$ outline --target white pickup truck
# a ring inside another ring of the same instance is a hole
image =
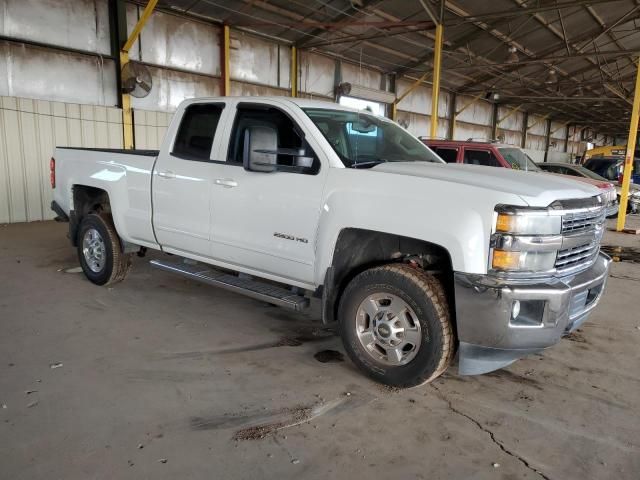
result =
[[[69,222],[69,234],[87,278],[98,286],[122,280],[130,267],[132,253],[151,248],[176,255],[165,260],[152,260],[153,266],[299,311],[309,306],[312,296],[321,300],[323,322],[337,322],[344,346],[353,361],[372,378],[389,385],[407,387],[431,381],[446,370],[457,351],[460,374],[478,374],[498,369],[527,354],[544,350],[581,324],[602,297],[610,261],[600,250],[605,210],[597,188],[579,182],[518,171],[471,165],[447,165],[419,140],[390,120],[330,103],[290,98],[227,97],[189,100],[180,104],[159,151],[57,148],[51,162],[51,181],[55,188],[52,209]]]

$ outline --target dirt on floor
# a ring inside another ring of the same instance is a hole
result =
[[[135,260],[127,280],[110,288],[93,286],[78,270],[77,255],[66,239],[66,225],[47,222],[0,226],[0,479],[113,479],[254,478],[533,479],[640,479],[640,268],[632,252],[640,246],[640,237],[607,232],[604,241],[617,256],[602,303],[580,330],[544,354],[528,357],[505,369],[478,377],[458,377],[454,367],[432,384],[408,390],[388,389],[372,382],[358,372],[345,355],[336,332],[321,325],[316,307],[308,314],[298,314],[149,268],[148,259],[163,256],[157,253]]]

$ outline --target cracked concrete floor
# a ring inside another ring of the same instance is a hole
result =
[[[640,477],[640,318],[637,305],[640,288],[640,265],[626,261],[614,264],[608,289],[600,307],[580,332],[542,355],[532,356],[500,371],[480,377],[459,377],[452,370],[432,385],[404,391],[387,390],[365,379],[347,360],[320,364],[313,355],[326,349],[342,351],[339,339],[321,328],[314,315],[297,315],[239,296],[150,269],[147,260],[136,258],[131,276],[111,289],[95,287],[72,269],[78,264],[65,236],[66,225],[47,222],[0,227],[0,479],[279,478],[578,479],[636,479]],[[638,238],[606,233],[606,244],[640,247]]]

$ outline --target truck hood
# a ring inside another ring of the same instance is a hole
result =
[[[427,162],[390,162],[380,164],[372,168],[372,171],[427,178],[471,186],[518,195],[531,206],[547,206],[556,200],[574,198],[584,198],[596,195],[600,192],[597,188],[589,184],[558,176],[545,174],[540,172],[527,172],[504,168],[459,164],[446,164]]]

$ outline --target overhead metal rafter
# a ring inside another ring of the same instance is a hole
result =
[[[604,30],[599,26],[594,29],[587,30],[580,35],[572,39],[572,43],[576,44],[585,42],[582,48],[589,44],[591,44],[617,26],[627,21],[640,17],[637,13],[640,6],[636,5],[630,10],[626,12]],[[538,53],[538,58],[543,58],[551,55],[564,47],[564,41],[563,40]],[[462,86],[459,90],[464,91],[470,89],[495,78],[495,74],[490,74],[479,78],[474,82]],[[506,70],[508,71],[514,70],[519,67],[517,65]],[[593,67],[588,67],[583,71],[591,70]],[[583,72],[573,72],[574,76]],[[635,12],[637,16],[632,16]]]

